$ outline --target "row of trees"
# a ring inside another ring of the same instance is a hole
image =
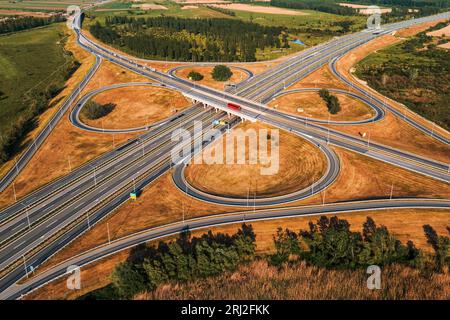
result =
[[[30,16],[23,17],[19,17],[9,18],[3,21],[0,21],[0,34],[2,34],[20,31],[43,26],[56,22],[61,22],[66,20],[62,15],[54,15],[54,16],[42,18],[38,17],[28,17]]]
[[[82,115],[86,117],[88,119],[93,120],[101,118],[107,115],[111,112],[113,111],[116,106],[115,104],[111,103],[104,104],[100,104],[92,100],[89,100],[85,105],[82,110]]]
[[[189,232],[183,233],[180,238],[173,242],[160,242],[157,247],[142,247],[135,252],[128,261],[120,264],[116,267],[112,275],[112,282],[114,291],[120,298],[128,298],[142,291],[155,289],[159,284],[169,281],[185,281],[217,275],[225,271],[234,270],[240,263],[252,260],[255,254],[255,235],[251,226],[244,224],[234,235],[206,233],[199,238],[195,237],[191,238]]]
[[[429,276],[436,272],[443,272],[450,267],[450,258],[448,254],[450,246],[450,237],[438,235],[430,225],[422,226],[426,237],[435,254],[429,254],[417,249],[412,241],[403,244],[383,226],[378,226],[372,218],[368,217],[362,226],[362,231],[351,231],[349,222],[336,216],[329,218],[322,215],[316,223],[310,222],[308,230],[301,230],[297,233],[288,229],[278,229],[274,237],[275,253],[266,257],[270,263],[277,266],[293,264],[297,261],[304,261],[315,266],[332,269],[351,269],[364,268],[370,265],[382,266],[395,263],[421,269],[423,276]],[[234,235],[207,233],[198,238],[191,238],[187,230],[175,242],[161,242],[156,246],[141,245],[134,249],[127,261],[117,265],[112,275],[112,285],[89,294],[83,299],[100,299],[129,298],[138,293],[148,290],[153,290],[161,284],[173,281],[183,282],[216,275],[226,271],[234,271],[239,264],[253,260],[255,256],[255,236],[252,226],[244,224]],[[450,235],[450,227],[446,228]]]
[[[409,240],[405,246],[383,226],[377,226],[373,219],[369,217],[363,225],[362,232],[352,231],[348,222],[335,216],[331,218],[323,216],[315,223],[310,222],[308,230],[301,230],[297,233],[287,229],[283,230],[279,228],[274,239],[276,253],[271,256],[271,262],[275,265],[280,265],[294,258],[307,261],[315,266],[338,269],[352,269],[374,265],[380,266],[395,263],[405,264],[414,267],[420,267],[426,270],[442,272],[450,266],[450,259],[448,252],[450,245],[450,238],[445,236],[439,236],[431,226],[427,225],[423,226],[427,240],[434,250],[434,256],[430,257],[414,246],[413,242]]]
[[[320,97],[324,100],[327,106],[328,110],[331,114],[336,114],[341,110],[340,103],[337,97],[333,95],[330,94],[329,90],[322,88],[319,92]]]
[[[237,15],[235,13],[234,11],[223,8],[210,5],[206,7],[212,10],[228,15],[233,17]]]
[[[105,17],[105,25],[101,25],[98,21],[89,28],[94,36],[107,43],[122,47],[137,55],[149,58],[167,58],[172,60],[195,61],[255,61],[257,49],[289,47],[288,35],[282,27],[269,27],[239,20],[221,19],[186,19],[171,17],[138,18],[122,16]]]

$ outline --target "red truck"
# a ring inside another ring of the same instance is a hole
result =
[[[230,102],[227,104],[228,108],[229,108],[239,111],[241,110],[241,106],[237,105],[238,104],[230,103]]]

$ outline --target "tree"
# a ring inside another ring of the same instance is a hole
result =
[[[248,225],[244,223],[241,229],[239,229],[237,233],[233,236],[233,242],[236,248],[240,260],[245,261],[249,261],[253,259],[255,255],[256,243],[255,245],[256,236],[251,225]]]
[[[145,290],[146,288],[146,283],[144,275],[138,270],[132,264],[128,262],[124,262],[117,265],[114,270],[111,277],[112,283],[115,289],[119,296],[125,298],[129,298],[136,294]]]
[[[300,255],[301,251],[297,234],[293,232],[288,229],[282,230],[282,228],[277,228],[277,235],[273,237],[274,245],[275,243],[276,253],[271,256],[270,259],[271,264],[278,266],[285,262],[287,262],[292,254]]]
[[[443,272],[445,266],[450,266],[450,259],[448,253],[450,246],[450,238],[445,236],[439,236],[434,229],[429,225],[424,225],[423,227],[427,241],[432,247],[434,251],[434,255],[435,271],[439,272]]]
[[[102,105],[92,100],[91,100],[86,103],[82,110],[82,115],[91,120],[93,120],[101,118],[107,115],[114,110],[116,105],[112,103],[108,103]]]
[[[188,78],[195,81],[200,81],[205,77],[200,73],[195,71],[191,71],[188,75]]]
[[[319,92],[320,97],[324,100],[327,106],[328,110],[331,114],[337,114],[341,109],[339,101],[337,97],[333,95],[330,94],[329,90],[322,88]]]
[[[211,74],[214,80],[219,81],[226,81],[231,78],[231,77],[233,74],[230,69],[230,68],[224,65],[216,65],[213,70]]]
[[[379,265],[402,261],[413,260],[416,256],[416,250],[412,242],[408,243],[408,247],[402,245],[400,241],[390,234],[385,226],[377,227],[373,219],[368,216],[366,221],[363,225],[363,231],[364,247],[360,255],[361,264],[372,265],[374,264]]]

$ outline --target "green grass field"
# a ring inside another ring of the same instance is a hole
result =
[[[73,61],[73,57],[64,50],[65,35],[64,31],[65,25],[60,23],[40,28],[8,35],[0,36],[0,89],[4,94],[3,98],[0,98],[0,134],[3,134],[8,127],[14,122],[27,107],[22,102],[23,98],[31,88],[44,89],[48,85],[50,79],[64,84],[64,66]]]
[[[42,12],[65,11],[69,5],[77,5],[79,6],[95,2],[95,0],[51,0],[47,1],[43,0],[31,1],[20,1],[12,2],[9,0],[0,0],[0,10],[31,11],[29,12],[37,11]]]
[[[450,110],[449,106],[450,96],[449,90],[450,84],[450,54],[448,50],[436,48],[436,39],[421,38],[420,33],[418,36],[409,38],[406,42],[394,45],[371,54],[357,64],[356,75],[367,82],[375,89],[385,95],[408,106],[411,110],[440,125],[450,131]]]

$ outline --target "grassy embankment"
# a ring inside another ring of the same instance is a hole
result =
[[[48,99],[53,97],[64,88],[65,82],[76,67],[76,62],[71,53],[64,49],[66,38],[63,22],[45,27],[7,35],[0,36],[0,90],[3,94],[0,98],[0,133],[5,140],[14,124],[21,123],[20,119],[28,119],[28,113],[34,114],[32,105],[37,97],[44,96]],[[27,123],[28,129],[24,129],[25,133],[37,125]],[[21,139],[15,142],[15,150],[19,149]],[[52,101],[48,107],[54,106],[59,101]]]
[[[413,111],[438,124],[444,128],[450,131],[450,110],[449,106],[450,96],[450,51],[436,47],[436,40],[426,35],[428,31],[442,28],[443,24],[438,25],[407,39],[406,41],[376,52],[368,56],[356,65],[356,75],[382,94],[402,103]]]

